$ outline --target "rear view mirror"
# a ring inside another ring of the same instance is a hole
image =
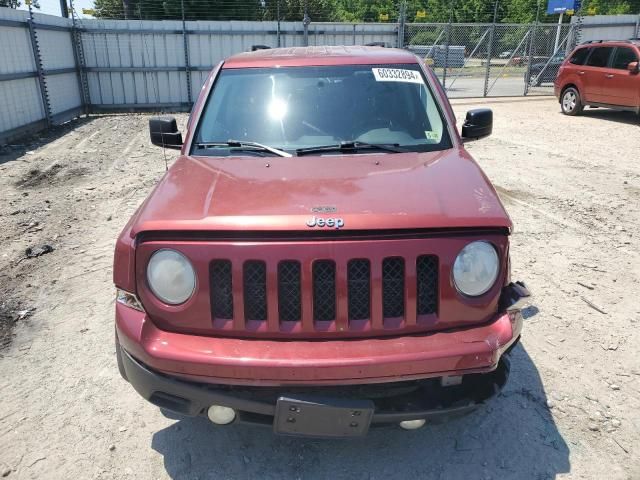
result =
[[[159,117],[153,117],[149,120],[150,138],[152,144],[168,148],[177,149],[181,149],[183,143],[182,136],[177,127],[176,118],[169,116],[161,116]]]
[[[492,133],[493,115],[492,110],[484,108],[482,109],[476,109],[468,111],[466,115],[466,118],[462,127],[462,136],[463,140],[476,140],[488,136]]]
[[[638,73],[640,70],[640,66],[639,62],[635,61],[637,62],[632,62],[627,65],[627,70],[631,72],[632,73]]]

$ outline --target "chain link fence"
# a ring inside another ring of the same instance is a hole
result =
[[[573,48],[578,31],[574,25],[522,24],[419,24],[405,24],[404,46],[426,61],[435,72],[450,97],[469,97],[543,95],[553,94],[553,82],[564,57]]]
[[[454,10],[443,13],[452,20],[445,23],[418,23],[418,11],[409,11],[405,2],[397,1],[387,15],[374,12],[361,23],[332,22],[333,15],[328,1],[309,2],[316,9],[309,12],[286,2],[264,2],[252,13],[254,20],[237,20],[241,3],[227,2],[223,11],[205,10],[205,0],[157,2],[153,0],[136,0],[137,10],[113,12],[99,19],[84,19],[73,0],[69,0],[71,19],[14,10],[0,7],[0,36],[13,48],[0,51],[0,100],[12,105],[10,113],[0,120],[0,139],[13,137],[24,131],[53,125],[78,114],[107,111],[188,110],[195,100],[208,73],[218,62],[231,55],[256,48],[334,45],[374,45],[409,49],[430,65],[451,98],[552,95],[554,79],[564,58],[576,44],[586,40],[640,38],[640,12],[625,15],[575,16],[570,23],[557,24],[541,22],[519,24],[496,21],[489,23],[462,23],[468,18]],[[496,6],[491,18],[498,19]]]
[[[556,24],[539,22],[524,24],[497,22],[498,2],[493,13],[494,23],[462,23],[455,21],[456,11],[452,10],[450,23],[410,23],[407,19],[417,17],[417,12],[409,12],[405,1],[394,2],[396,11],[386,16],[390,21],[382,22],[353,23],[317,21],[331,17],[327,2],[311,3],[312,11],[307,13],[305,1],[298,10],[284,2],[263,2],[256,13],[264,21],[221,21],[197,20],[205,11],[190,11],[206,0],[197,0],[194,4],[174,1],[177,11],[168,13],[166,6],[142,1],[139,11],[115,13],[114,18],[129,18],[127,22],[111,20],[79,22],[78,48],[80,57],[84,62],[87,103],[105,105],[133,105],[143,103],[173,106],[190,104],[209,70],[226,56],[253,48],[319,45],[376,45],[409,49],[430,64],[451,98],[552,95],[554,79],[564,58],[580,40],[584,29],[582,11],[569,23]],[[238,14],[234,11],[215,13],[221,18]],[[181,20],[161,20],[168,14]],[[635,32],[640,28],[640,14],[635,22]]]

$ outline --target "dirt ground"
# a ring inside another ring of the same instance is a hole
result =
[[[468,146],[498,190],[516,226],[512,239],[513,278],[525,280],[535,295],[526,312],[523,342],[514,352],[511,379],[502,394],[482,410],[457,421],[408,433],[394,428],[373,430],[366,439],[347,442],[309,441],[274,437],[267,428],[215,427],[204,419],[168,418],[140,398],[118,374],[114,355],[113,326],[114,290],[110,276],[114,240],[128,218],[166,170],[162,151],[149,145],[145,115],[94,117],[2,152],[0,159],[0,321],[3,326],[0,353],[0,475],[10,478],[102,478],[181,479],[274,478],[599,479],[640,479],[640,304],[640,168],[638,120],[630,114],[595,109],[578,118],[563,117],[555,100],[456,102],[454,107],[461,121],[466,110],[487,103],[495,110],[494,136]],[[25,258],[25,249],[45,245],[54,249],[35,258]]]

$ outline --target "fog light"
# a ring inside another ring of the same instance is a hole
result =
[[[424,426],[427,420],[423,419],[417,419],[415,420],[409,420],[400,422],[400,427],[406,430],[413,430],[418,429]]]
[[[220,425],[225,425],[230,423],[234,421],[236,414],[232,408],[221,406],[214,405],[209,408],[207,413],[209,419],[214,423]]]

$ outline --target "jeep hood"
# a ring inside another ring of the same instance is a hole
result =
[[[147,231],[289,231],[329,230],[329,227],[310,227],[306,224],[312,217],[339,218],[345,223],[341,230],[360,230],[446,228],[511,228],[511,222],[494,189],[480,168],[464,148],[436,152],[416,153],[306,156],[286,158],[280,157],[208,157],[180,156],[140,208],[132,224],[131,235]],[[314,213],[318,208],[328,210],[332,213]]]

